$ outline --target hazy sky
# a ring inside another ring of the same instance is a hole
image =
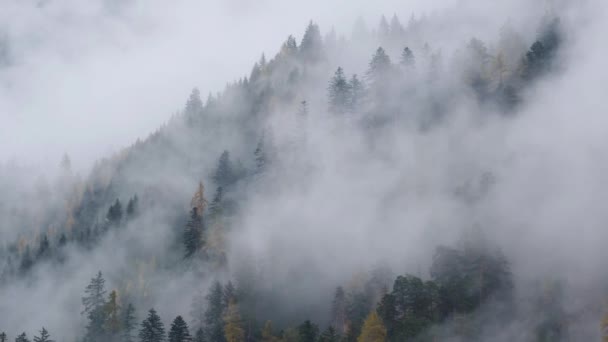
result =
[[[69,154],[77,168],[85,169],[94,161],[146,136],[182,107],[192,87],[198,86],[203,94],[220,91],[227,82],[248,74],[253,63],[264,51],[271,58],[290,32],[300,39],[310,18],[319,23],[324,33],[334,25],[339,33],[349,34],[354,20],[361,15],[365,17],[369,26],[376,25],[381,14],[391,15],[396,12],[406,23],[411,14],[451,6],[456,0],[430,2],[419,0],[400,1],[394,0],[369,1],[357,0],[324,1],[244,0],[217,0],[139,1],[97,0],[89,1],[65,0],[9,1],[3,2],[0,14],[0,39],[7,48],[9,61],[0,67],[0,162],[11,160],[42,166],[56,165],[65,151]]]

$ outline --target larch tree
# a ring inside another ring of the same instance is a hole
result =
[[[386,329],[375,311],[373,311],[367,318],[364,323],[361,333],[356,342],[385,342],[387,336]]]
[[[105,318],[104,329],[107,335],[112,341],[120,339],[120,334],[122,330],[122,323],[120,315],[121,308],[118,302],[118,294],[114,289],[110,294],[108,300],[105,305]]]
[[[242,323],[238,305],[233,299],[228,307],[224,316],[224,321],[225,323],[224,330],[225,342],[243,342],[245,339],[245,333],[242,327]]]
[[[165,331],[164,326],[160,318],[157,313],[154,309],[150,309],[147,317],[141,324],[141,328],[139,332],[139,336],[140,342],[161,342],[165,341]]]

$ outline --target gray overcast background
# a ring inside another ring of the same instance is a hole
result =
[[[382,13],[389,17],[396,12],[405,25],[411,16],[454,7],[468,7],[470,24],[502,26],[505,17],[525,17],[527,13],[521,6],[525,1],[500,2],[451,0],[383,0],[375,1],[353,0],[326,1],[244,0],[179,0],[170,2],[157,0],[87,0],[27,0],[21,1],[3,0],[0,15],[0,39],[5,51],[0,73],[0,163],[9,161],[42,166],[56,166],[63,152],[68,153],[77,169],[86,170],[94,160],[110,154],[140,138],[144,138],[182,107],[192,87],[198,86],[203,94],[220,91],[227,82],[248,74],[253,63],[263,51],[271,58],[289,33],[300,39],[307,23],[311,19],[319,23],[324,34],[334,26],[339,34],[349,35],[354,21],[359,16],[363,16],[369,27],[375,28]],[[499,15],[501,20],[493,22],[492,13]]]

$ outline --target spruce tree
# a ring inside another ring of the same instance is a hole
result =
[[[86,327],[85,341],[90,342],[101,342],[106,340],[104,325],[105,325],[106,317],[104,308],[105,306],[105,281],[100,270],[95,278],[91,279],[91,283],[85,288],[85,297],[82,298],[82,302],[84,309],[82,313],[86,315],[89,321]]]
[[[127,205],[126,211],[126,215],[127,219],[131,219],[135,217],[137,213],[138,209],[138,197],[139,196],[135,195],[129,201]]]
[[[192,317],[191,324],[191,328],[198,330],[203,328],[206,324],[205,320],[206,300],[204,295],[201,291],[197,291],[193,298],[191,305],[190,316]]]
[[[35,336],[34,338],[34,342],[55,342],[55,341],[50,339],[50,335],[47,330],[43,327],[41,331],[40,332],[40,337]]]
[[[415,58],[413,53],[409,47],[405,47],[401,55],[401,60],[400,62],[403,67],[407,68],[411,68],[415,67]]]
[[[305,322],[298,327],[299,341],[302,342],[314,342],[317,340],[318,332],[318,327],[309,320],[306,320]]]
[[[320,32],[319,27],[311,21],[308,26],[302,39],[300,46],[300,54],[305,62],[311,63],[315,63],[320,61],[323,57],[323,47],[322,40]]]
[[[174,320],[171,326],[168,337],[169,337],[169,342],[189,342],[193,340],[189,332],[188,327],[186,323],[181,316],[177,316]]]
[[[207,309],[205,312],[205,324],[209,341],[220,342],[225,342],[224,333],[224,323],[222,319],[225,307],[223,301],[223,288],[220,282],[216,281],[212,285],[206,298],[207,300]]]
[[[333,326],[329,326],[320,336],[318,340],[318,342],[338,342],[340,341],[340,337],[336,331]]]
[[[352,111],[357,111],[361,105],[363,101],[365,94],[365,89],[363,84],[355,73],[351,78],[349,82],[349,86],[351,91],[351,95],[350,99],[349,108]]]
[[[134,338],[133,337],[133,332],[136,328],[135,317],[135,308],[130,302],[127,307],[124,311],[122,317],[122,342],[133,342]]]
[[[338,114],[341,114],[347,111],[349,104],[351,101],[351,86],[346,79],[342,68],[340,66],[336,71],[330,82],[329,87],[329,106],[331,111]]]
[[[161,342],[165,341],[165,333],[164,326],[160,318],[157,313],[154,309],[150,309],[148,316],[141,324],[141,328],[139,332],[139,336],[140,342]]]
[[[43,235],[40,241],[39,248],[36,255],[36,259],[42,259],[47,258],[50,252],[50,244],[48,238],[46,234],[43,234]]]
[[[189,97],[185,107],[185,111],[184,111],[187,116],[191,118],[193,116],[200,113],[203,109],[203,105],[198,88],[194,88],[191,93]]]
[[[218,165],[215,172],[213,176],[214,181],[217,186],[225,188],[231,185],[235,180],[234,168],[230,160],[230,156],[228,151],[224,151],[219,158]]]
[[[24,331],[22,334],[18,335],[16,339],[15,338],[15,342],[30,342],[30,341],[27,337],[26,333]]]
[[[185,257],[188,258],[195,254],[203,245],[203,223],[202,218],[199,213],[197,207],[193,207],[191,211],[190,218],[188,222],[184,231],[183,240],[185,248]]]
[[[6,342],[6,338],[7,339],[6,333],[2,332],[0,334],[0,342]]]

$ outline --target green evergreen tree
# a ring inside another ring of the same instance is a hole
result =
[[[129,303],[123,313],[122,318],[122,342],[133,342],[134,338],[133,337],[133,333],[136,328],[135,317],[135,309],[133,305]]]
[[[177,316],[174,320],[172,324],[168,335],[169,339],[169,342],[189,342],[193,340],[189,332],[188,327],[186,323],[181,316]]]
[[[329,326],[320,336],[318,340],[318,342],[338,342],[340,341],[340,337],[336,331],[333,326]]]
[[[207,303],[207,309],[205,312],[205,325],[209,341],[220,342],[225,342],[224,331],[224,326],[223,315],[226,308],[223,301],[224,292],[221,284],[219,281],[215,281],[211,287],[207,296],[206,295]]]
[[[203,244],[203,233],[204,229],[203,222],[202,218],[198,211],[198,207],[193,207],[191,211],[190,218],[188,222],[184,231],[183,240],[186,252],[184,257],[188,258],[192,256],[199,251]]]
[[[340,66],[336,71],[330,82],[328,92],[329,90],[329,107],[331,111],[337,114],[343,114],[349,109],[349,105],[351,102],[352,91],[351,86],[346,79],[342,68]]]
[[[43,327],[40,332],[40,337],[36,336],[34,338],[34,342],[55,342],[55,341],[50,339],[50,335],[47,330]]]
[[[319,331],[318,327],[309,320],[306,320],[305,322],[301,324],[298,328],[299,338],[300,336],[299,342],[316,342],[318,335],[318,331]]]
[[[403,51],[402,51],[400,64],[404,67],[407,68],[414,68],[416,63],[415,62],[415,57],[413,53],[409,48],[410,47],[405,47]]]
[[[150,309],[148,316],[141,324],[141,328],[139,332],[139,336],[140,342],[161,342],[165,341],[165,333],[164,326],[160,318],[157,313],[154,309]]]
[[[27,337],[26,333],[24,332],[18,336],[17,337],[15,340],[15,342],[30,342],[30,341]]]
[[[89,321],[86,327],[85,341],[90,342],[101,342],[106,340],[104,325],[105,325],[106,318],[105,309],[105,281],[100,270],[95,278],[92,278],[90,283],[85,290],[85,297],[82,298],[82,302],[84,309],[82,313],[86,315]]]
[[[300,55],[305,62],[314,63],[319,62],[323,57],[323,45],[319,27],[311,21],[308,26],[302,39],[300,46]]]
[[[218,165],[215,172],[213,176],[214,181],[217,186],[225,188],[229,186],[234,183],[235,179],[235,174],[233,166],[230,160],[230,156],[228,151],[224,151],[219,158]]]

